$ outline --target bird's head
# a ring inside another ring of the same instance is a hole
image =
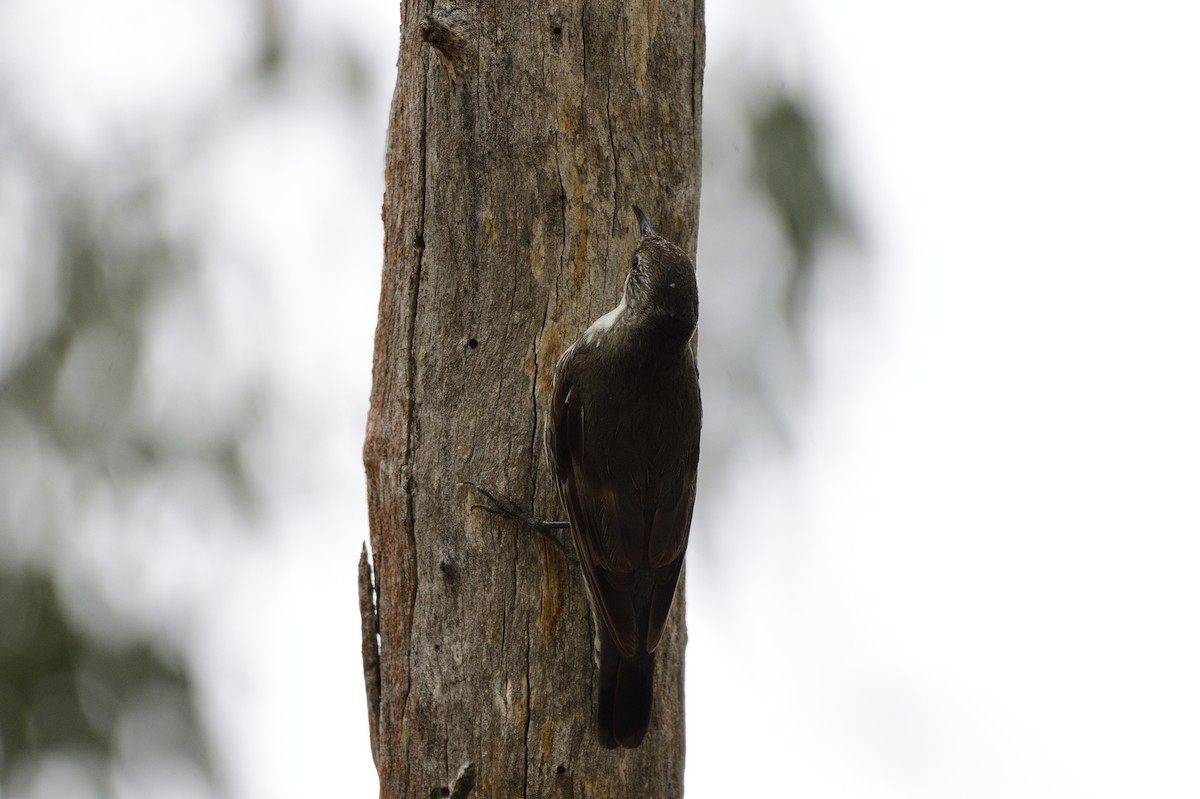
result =
[[[657,332],[686,340],[694,333],[698,319],[698,293],[694,266],[686,254],[678,247],[655,233],[649,221],[640,208],[633,206],[640,224],[642,237],[635,249],[624,289],[624,302],[642,324]]]

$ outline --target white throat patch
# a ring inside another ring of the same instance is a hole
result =
[[[597,319],[583,334],[583,338],[589,342],[608,330],[616,323],[626,308],[625,298],[623,293],[621,300],[617,306]]]

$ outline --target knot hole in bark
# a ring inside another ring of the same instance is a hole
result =
[[[468,42],[470,38],[470,20],[468,14],[461,7],[449,6],[436,9],[420,23],[420,33],[423,41],[433,47],[441,62],[452,80],[457,80],[460,72],[465,69]]]

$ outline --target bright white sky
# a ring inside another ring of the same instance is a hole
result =
[[[738,99],[723,87],[748,74],[814,98],[845,195],[866,234],[867,288],[860,297],[832,278],[818,284],[812,405],[794,420],[794,453],[747,454],[723,502],[696,525],[715,557],[689,562],[688,796],[954,797],[1193,796],[1200,793],[1197,609],[1200,605],[1200,366],[1200,102],[1200,14],[1187,3],[956,2],[709,2],[708,115]],[[280,380],[314,406],[284,409],[282,427],[321,421],[291,454],[296,462],[323,464],[288,476],[295,499],[271,520],[278,533],[232,563],[196,634],[211,675],[212,714],[245,797],[373,795],[358,657],[354,564],[366,527],[360,453],[378,279],[378,159],[349,159],[338,123],[267,115],[246,135],[226,144],[197,188],[227,197],[214,213],[235,271],[240,257],[277,266],[261,296],[280,325],[241,337],[241,347],[277,333],[287,343]],[[92,134],[74,99],[111,90],[111,104],[132,120],[177,94],[149,64],[190,57],[196,91],[206,90],[205,58],[231,38],[221,15],[133,0],[108,5],[52,0],[0,8],[0,24],[25,28],[0,65],[40,65],[39,103],[83,143]],[[395,3],[379,0],[351,19],[341,3],[306,0],[295,24],[307,31],[335,25],[370,48],[383,66],[378,127],[357,146],[381,146],[395,45]],[[737,197],[705,195],[700,259],[702,282],[715,230],[738,230]],[[736,159],[711,138],[705,162]]]
[[[1200,638],[1198,630],[1200,547],[1200,236],[1200,105],[1197,101],[1199,11],[1187,4],[814,2],[709,5],[710,79],[746,45],[728,31],[750,29],[761,59],[792,67],[815,97],[869,241],[868,309],[847,314],[829,285],[816,344],[816,406],[798,431],[799,463],[769,463],[733,488],[725,513],[703,519],[700,534],[733,539],[719,567],[742,575],[726,594],[705,596],[712,565],[691,560],[688,796],[781,795],[836,797],[1185,796],[1200,792],[1195,752],[1200,751]]]

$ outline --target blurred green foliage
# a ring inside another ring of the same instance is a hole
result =
[[[201,437],[181,428],[168,416],[150,420],[135,395],[155,381],[144,360],[147,342],[160,332],[156,312],[164,301],[194,293],[199,266],[189,241],[167,231],[161,195],[163,178],[135,161],[120,164],[120,183],[95,174],[75,173],[75,184],[44,183],[34,193],[39,223],[44,229],[47,251],[30,255],[51,257],[33,268],[44,270],[38,277],[52,287],[35,317],[23,319],[28,330],[16,332],[24,343],[10,363],[0,365],[0,425],[19,423],[36,438],[39,450],[58,456],[58,464],[73,474],[72,484],[82,493],[97,483],[120,489],[160,476],[171,463],[202,463],[222,477],[231,496],[249,502],[248,483],[237,452],[254,412],[248,403],[232,424],[213,424]]]
[[[0,797],[161,795],[164,784],[187,796],[220,795],[231,790],[199,708],[197,667],[176,617],[194,611],[205,595],[180,597],[181,608],[141,607],[165,547],[194,553],[222,534],[251,529],[252,513],[264,501],[263,475],[252,469],[267,406],[278,398],[238,353],[216,352],[220,346],[237,346],[237,335],[218,336],[213,310],[233,288],[214,289],[211,204],[206,169],[255,121],[274,112],[318,114],[380,114],[368,101],[369,72],[359,43],[334,27],[306,39],[297,34],[297,5],[283,0],[256,0],[212,10],[230,16],[228,51],[214,52],[201,97],[183,96],[160,116],[85,120],[91,139],[76,140],[80,119],[58,119],[38,106],[37,79],[62,67],[54,57],[22,64],[27,74],[0,81],[0,340]],[[243,367],[231,373],[221,368],[230,361]],[[4,31],[0,46],[20,34]],[[67,69],[88,69],[66,58]]]
[[[81,560],[129,574],[154,569],[155,528],[134,510],[148,497],[168,506],[193,490],[195,504],[218,503],[236,517],[257,501],[243,451],[260,419],[261,389],[254,385],[227,387],[219,401],[193,397],[188,414],[165,411],[149,399],[162,377],[148,358],[149,345],[171,320],[163,308],[189,308],[189,316],[203,318],[202,261],[194,244],[204,231],[170,224],[166,198],[173,176],[154,128],[115,138],[109,151],[82,155],[35,133],[35,126],[14,113],[0,117],[1,214],[13,239],[0,288],[10,294],[0,321],[0,673],[0,796],[46,795],[62,780],[88,796],[120,796],[132,784],[178,783],[215,796],[224,791],[197,705],[195,669],[159,608],[132,614],[119,602],[103,601],[103,578],[81,571]],[[282,58],[278,15],[261,9],[263,58],[258,59],[260,85],[279,70]],[[89,552],[112,541],[91,540],[98,513],[117,528],[118,551]],[[182,362],[177,369],[201,371],[201,379],[229,381],[227,376],[202,374],[208,364]],[[201,127],[199,136],[213,136],[218,127]],[[194,109],[198,117],[218,118],[222,115]],[[197,141],[182,146],[195,156]]]
[[[89,599],[87,582],[62,579],[59,561],[88,535],[88,512],[98,495],[121,503],[181,462],[221,476],[231,499],[248,496],[249,486],[234,454],[254,415],[243,412],[235,424],[216,427],[213,436],[180,436],[167,418],[158,423],[142,418],[137,393],[154,376],[145,368],[144,343],[156,332],[152,314],[163,297],[187,290],[198,268],[186,245],[166,233],[157,188],[162,178],[140,164],[122,165],[120,181],[107,181],[79,169],[70,185],[51,178],[61,165],[36,158],[54,155],[30,146],[21,153],[29,175],[43,178],[24,185],[26,201],[33,205],[31,246],[16,290],[29,292],[30,302],[4,324],[12,343],[0,368],[0,621],[0,782],[6,795],[22,795],[46,765],[67,760],[99,796],[114,793],[113,770],[150,756],[213,778],[210,755],[192,694],[195,682],[178,644],[119,616],[115,606]],[[89,604],[88,619],[79,619],[60,594]],[[154,739],[154,749],[138,751],[136,742]],[[156,731],[151,737],[130,727],[148,724]]]
[[[121,752],[121,726],[129,714],[150,708],[157,722],[154,726],[159,752],[209,772],[210,760],[191,697],[192,685],[188,670],[172,656],[142,637],[121,644],[96,640],[63,610],[51,579],[42,573],[2,571],[0,578],[0,698],[0,739],[3,743],[2,763],[5,775],[41,754],[66,753],[85,762],[98,787],[109,783],[106,762],[122,760],[139,753]]]
[[[812,111],[784,94],[777,94],[770,98],[763,109],[751,121],[751,134],[756,184],[768,200],[781,225],[793,255],[793,260],[786,272],[783,311],[789,321],[794,321],[806,305],[820,242],[834,233],[851,234],[852,228],[838,202],[830,180],[817,126]]]

